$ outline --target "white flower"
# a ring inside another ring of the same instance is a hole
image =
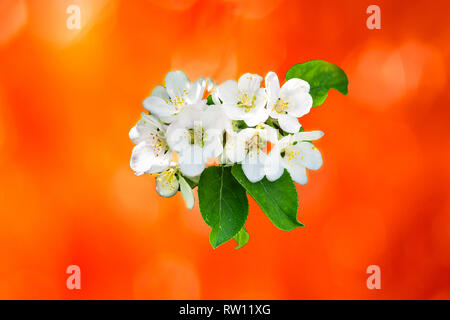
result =
[[[306,169],[315,170],[319,169],[322,164],[322,158],[319,151],[310,141],[319,139],[323,136],[323,132],[319,131],[313,131],[309,132],[301,132],[283,137],[274,147],[271,151],[268,158],[265,169],[267,179],[271,181],[277,180],[282,174],[285,167],[294,181],[300,184],[306,184],[307,182]]]
[[[225,112],[231,120],[244,120],[248,126],[254,126],[267,120],[268,116],[268,111],[265,107],[266,103],[266,98],[264,89],[260,87],[262,77],[255,74],[246,73],[240,77],[239,81],[229,80],[218,86],[217,91],[217,95],[223,103]]]
[[[301,126],[299,123],[297,118],[309,113],[313,103],[313,99],[309,93],[310,87],[307,81],[295,78],[289,80],[280,88],[278,77],[274,72],[270,72],[266,75],[265,82],[267,97],[267,108],[270,112],[270,117],[277,119],[280,126],[285,132],[294,133],[298,132]]]
[[[253,183],[261,180],[265,175],[265,166],[267,155],[264,151],[267,145],[267,142],[276,143],[277,141],[277,131],[271,127],[263,124],[258,126],[255,128],[247,128],[242,130],[238,133],[229,137],[225,147],[225,152],[227,157],[230,162],[235,163],[241,162],[243,171],[248,179]]]
[[[130,162],[130,166],[136,173],[136,175],[141,175],[145,173],[151,174],[163,171],[169,166],[172,156],[165,138],[164,126],[153,116],[142,113],[142,117],[135,126],[131,129],[129,134],[130,138],[136,145],[133,150]]]
[[[172,167],[162,172],[157,176],[156,181],[156,190],[159,195],[165,197],[170,197],[176,194],[179,188],[179,181],[176,174],[178,170],[174,167]]]
[[[167,130],[167,140],[171,148],[179,154],[178,162],[181,171],[185,176],[192,177],[200,175],[206,166],[207,159],[219,156],[223,150],[222,144],[226,118],[218,116],[220,109],[216,108],[209,108],[202,105],[191,105],[185,107],[179,114],[175,121],[170,124]]]
[[[206,84],[206,79],[201,78],[191,84],[186,74],[182,71],[170,71],[165,78],[165,87],[159,85],[154,88],[152,95],[144,100],[143,105],[149,112],[160,118],[163,122],[170,123],[183,107],[190,104],[199,104],[202,100]]]

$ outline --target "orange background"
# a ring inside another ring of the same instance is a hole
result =
[[[450,162],[448,93],[444,91],[449,82],[448,56],[450,51],[449,1],[323,1],[257,0],[190,1],[49,0],[0,0],[0,298],[126,298],[253,299],[352,298],[418,298],[431,299],[450,298]],[[325,103],[300,120],[306,130],[322,129],[326,135],[317,143],[325,162],[318,172],[310,172],[308,185],[298,187],[300,199],[299,219],[307,226],[287,233],[274,228],[252,199],[247,227],[251,237],[248,246],[236,251],[232,242],[213,251],[208,242],[209,228],[203,223],[197,206],[188,212],[180,195],[165,200],[156,194],[154,176],[135,177],[128,164],[133,145],[127,133],[139,118],[143,100],[171,69],[183,69],[192,79],[208,75],[219,82],[251,72],[263,75],[272,70],[282,77],[291,65],[313,59],[323,59],[341,66],[350,77],[349,94],[346,98],[333,90]],[[82,30],[76,31],[66,29],[66,6],[76,3],[81,6]],[[66,267],[72,263],[81,267],[81,291],[66,289]],[[367,6],[376,3],[381,7],[382,30],[366,29]],[[381,266],[381,290],[368,290],[366,268],[373,264]]]

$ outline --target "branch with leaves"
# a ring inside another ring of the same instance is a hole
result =
[[[241,76],[238,81],[229,80],[219,85],[210,79],[201,78],[191,83],[183,71],[171,71],[166,75],[165,86],[155,86],[151,96],[144,100],[143,104],[148,113],[142,113],[142,117],[129,133],[130,138],[136,145],[133,150],[130,165],[137,175],[149,174],[156,175],[156,190],[162,197],[171,197],[180,190],[188,208],[192,209],[194,205],[193,189],[198,188],[199,207],[204,220],[211,228],[210,243],[214,249],[233,238],[240,248],[248,242],[249,236],[245,226],[249,211],[247,193],[256,201],[264,213],[277,228],[288,231],[304,225],[297,220],[298,198],[295,183],[307,184],[307,170],[318,170],[322,164],[322,155],[312,142],[324,136],[322,131],[305,131],[297,119],[309,113],[312,107],[319,106],[325,101],[329,90],[333,88],[347,96],[348,90],[348,79],[342,69],[325,61],[315,60],[295,65],[286,74],[286,81],[281,87],[277,74],[269,71],[264,80],[260,75],[247,73]],[[217,165],[207,167],[213,158]]]

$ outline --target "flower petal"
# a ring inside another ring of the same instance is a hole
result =
[[[203,155],[205,159],[214,158],[220,155],[223,151],[222,137],[220,135],[216,135],[212,134],[208,131],[206,131],[207,140],[205,142],[203,149]]]
[[[274,147],[269,154],[269,155],[266,160],[264,169],[265,173],[266,176],[269,181],[274,181],[281,177],[284,171],[284,168],[281,162],[280,151],[277,147]]]
[[[158,97],[167,101],[168,101],[170,98],[167,92],[166,88],[160,85],[157,85],[153,90],[151,95],[154,96]]]
[[[298,166],[291,166],[286,168],[290,175],[293,180],[294,181],[298,183],[298,184],[305,185],[307,182],[306,168],[300,165],[296,165]]]
[[[276,103],[279,97],[280,87],[279,81],[278,77],[275,72],[268,72],[265,78],[265,88],[267,96],[267,107],[271,110]]]
[[[190,82],[188,78],[184,72],[178,70],[176,71],[172,71],[168,73],[165,78],[165,85],[169,96],[173,99],[178,97],[179,98],[185,95],[189,90],[190,86]]]
[[[181,171],[185,176],[190,177],[196,176],[200,175],[206,166],[206,160],[203,156],[203,152],[202,148],[196,145],[190,145],[182,151],[179,155],[179,166]]]
[[[232,80],[228,80],[217,87],[217,95],[224,104],[229,104],[233,105],[237,103],[238,101],[238,85],[236,81]]]
[[[239,137],[239,134],[237,135],[230,136],[226,143],[225,148],[226,157],[233,163],[237,163],[243,161],[245,157],[245,140]]]
[[[144,173],[149,174],[159,173],[165,170],[170,166],[170,162],[172,158],[172,152],[168,151],[166,152],[161,154],[156,158],[151,167],[148,171]]]
[[[299,93],[297,92],[309,93],[310,89],[310,87],[309,83],[301,79],[295,78],[293,78],[289,80],[281,87],[280,92],[280,97],[283,99],[294,94]]]
[[[262,77],[256,74],[246,73],[239,78],[238,83],[238,87],[241,92],[250,96],[251,96],[255,95],[257,91],[260,87],[261,82],[263,79]]]
[[[242,120],[247,119],[252,116],[247,113],[244,108],[239,107],[235,104],[223,104],[223,110],[229,119],[234,120]]]
[[[242,163],[242,168],[244,173],[250,182],[254,183],[259,181],[264,178],[265,172],[264,168],[267,156],[264,152],[249,152]]]
[[[302,157],[301,161],[303,165],[307,168],[311,170],[317,170],[322,166],[323,162],[322,157],[320,152],[312,143],[306,142],[302,142],[298,144],[298,146],[301,151]]]
[[[129,138],[134,142],[132,143],[138,144],[140,141],[140,139],[139,139],[141,135],[140,135],[138,130],[137,125],[133,127],[132,127],[130,131],[129,132]]]
[[[189,132],[186,128],[182,127],[176,125],[176,123],[172,123],[168,128],[166,133],[167,141],[168,145],[169,143],[170,148],[177,152],[181,152],[183,150],[190,144],[191,136]]]
[[[192,84],[187,95],[186,100],[187,103],[192,104],[200,103],[203,97],[206,85],[206,80],[202,78],[200,78]]]
[[[264,108],[255,109],[250,112],[247,113],[244,119],[245,123],[249,126],[252,127],[264,122],[268,119],[269,115],[269,110],[263,107]]]
[[[300,92],[296,94],[285,98],[288,102],[289,108],[288,112],[289,114],[298,118],[310,112],[311,108],[312,108],[313,100],[310,94],[308,93]]]
[[[300,130],[301,126],[296,117],[291,116],[287,114],[283,114],[278,117],[278,121],[281,128],[283,130],[286,132],[292,133],[296,133]]]
[[[299,132],[295,134],[294,135],[294,139],[298,141],[311,141],[320,139],[324,134],[322,131],[317,130],[315,131],[303,132]]]
[[[141,142],[133,149],[132,154],[130,161],[130,165],[131,169],[135,171],[137,176],[146,173],[155,173],[152,171],[158,172],[164,169],[169,166],[170,160],[166,153],[162,153],[157,150],[150,145],[147,140]],[[171,157],[170,151],[169,156]]]
[[[143,103],[144,108],[150,112],[158,117],[168,117],[172,115],[176,112],[176,108],[172,105],[169,104],[161,98],[156,96],[151,96],[147,98],[146,98]]]
[[[142,112],[142,118],[138,122],[135,127],[130,130],[129,135],[130,139],[136,144],[138,144],[142,141],[151,137],[151,135],[156,135],[164,138],[164,126],[158,121],[156,117],[143,113]]]

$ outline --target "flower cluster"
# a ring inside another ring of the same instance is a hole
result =
[[[148,113],[142,113],[142,117],[130,132],[130,138],[136,145],[133,150],[130,165],[137,175],[156,174],[156,189],[159,195],[170,198],[180,190],[189,210],[195,205],[193,189],[197,187],[199,207],[202,218],[211,229],[209,241],[213,249],[233,239],[238,244],[236,249],[248,244],[249,238],[246,223],[249,213],[248,195],[252,197],[273,225],[281,230],[288,231],[305,225],[297,219],[299,205],[297,190],[294,183],[307,184],[307,170],[318,170],[322,164],[321,154],[312,142],[324,136],[322,131],[304,131],[298,119],[310,112],[311,108],[323,105],[330,89],[335,89],[344,95],[348,95],[348,79],[344,71],[336,65],[322,60],[312,60],[293,65],[285,75],[286,82],[281,86],[278,76],[273,72],[269,72],[264,79],[259,75],[247,73],[241,76],[238,81],[230,80],[218,84],[210,79],[201,78],[191,82],[182,70],[169,72],[165,78],[165,86],[157,85],[143,104]]]
[[[143,106],[149,113],[142,113],[142,117],[129,133],[130,138],[136,145],[133,150],[130,165],[137,175],[146,174],[158,174],[156,181],[157,192],[162,196],[171,197],[180,189],[189,206],[193,207],[193,198],[191,186],[197,182],[208,162],[215,158],[219,165],[228,166],[241,163],[243,172],[250,182],[255,183],[266,177],[270,181],[278,180],[286,168],[294,181],[304,185],[307,181],[306,169],[317,170],[322,166],[322,158],[320,152],[311,142],[324,136],[322,131],[305,132],[297,119],[309,113],[313,103],[308,82],[297,78],[290,79],[281,86],[277,75],[273,72],[269,72],[264,79],[260,75],[247,73],[241,76],[238,81],[230,80],[218,85],[210,79],[201,78],[191,83],[183,71],[170,71],[165,78],[165,86],[158,85],[153,90],[151,96],[144,100]],[[264,87],[260,86],[264,80]]]

